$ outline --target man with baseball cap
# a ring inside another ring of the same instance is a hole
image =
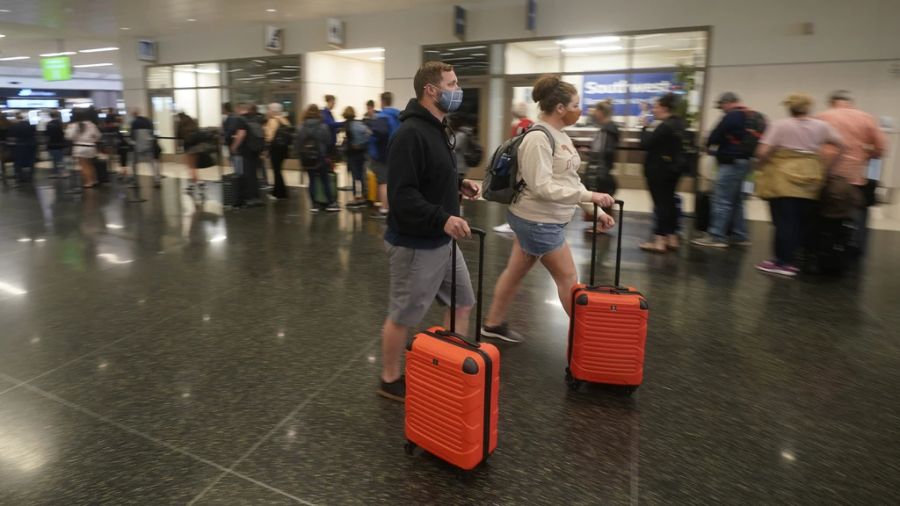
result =
[[[855,107],[851,93],[846,90],[839,90],[832,93],[829,98],[831,108],[815,116],[832,126],[840,135],[844,142],[844,148],[832,169],[831,174],[843,177],[849,183],[858,187],[871,203],[871,196],[866,193],[870,189],[867,172],[870,159],[880,159],[886,148],[886,137],[873,116]],[[864,252],[867,234],[868,211],[867,207],[862,207],[856,212],[855,231],[850,242],[851,251],[861,256]]]
[[[719,97],[718,106],[725,114],[710,135],[707,144],[709,153],[715,155],[718,163],[718,172],[712,199],[711,214],[707,237],[697,239],[691,242],[699,246],[726,248],[731,244],[745,246],[750,244],[744,213],[742,190],[744,181],[751,170],[750,161],[765,127],[765,120],[761,114],[746,108],[734,92],[725,92]]]

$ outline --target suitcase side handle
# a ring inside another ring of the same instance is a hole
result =
[[[619,214],[617,240],[617,245],[615,271],[615,279],[614,286],[619,288],[620,284],[621,258],[622,246],[622,232],[624,216],[624,201],[620,200],[615,200],[615,204],[619,205]],[[592,243],[589,286],[595,286],[596,251],[597,233],[592,233]],[[594,211],[593,226],[595,232],[598,222],[599,206],[594,202]]]
[[[478,274],[476,297],[476,324],[475,343],[481,342],[481,328],[483,293],[483,279],[484,247],[486,232],[482,229],[474,227],[470,227],[470,231],[479,238],[479,251]],[[456,257],[457,243],[455,239],[451,242],[451,287],[450,320],[450,333],[456,335],[456,290],[457,286],[456,275],[457,262]]]

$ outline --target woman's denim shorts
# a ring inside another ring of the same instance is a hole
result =
[[[515,234],[523,251],[530,256],[541,257],[563,246],[565,242],[565,224],[533,222],[519,217],[508,211],[507,216],[508,223]]]

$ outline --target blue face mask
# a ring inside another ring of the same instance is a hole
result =
[[[457,111],[461,105],[463,100],[463,92],[462,88],[457,90],[441,90],[441,95],[437,105],[442,111],[448,113]]]

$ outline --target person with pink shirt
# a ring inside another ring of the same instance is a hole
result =
[[[839,89],[829,96],[830,108],[815,117],[826,122],[836,130],[844,142],[844,148],[831,170],[831,174],[842,177],[865,193],[867,189],[868,181],[867,172],[870,160],[881,158],[886,149],[886,137],[873,116],[855,107],[853,99],[849,91]],[[864,207],[859,210],[855,220],[855,231],[850,241],[851,251],[862,257],[864,253],[867,236],[868,208]]]

